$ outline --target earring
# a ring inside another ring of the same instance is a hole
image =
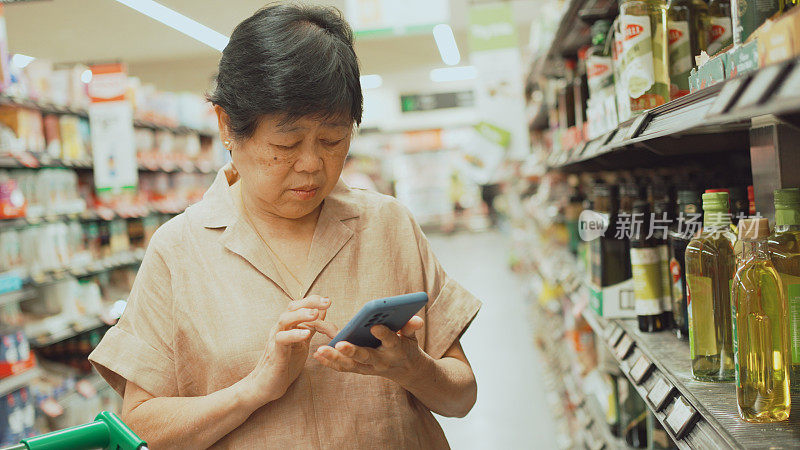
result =
[[[230,150],[230,141],[228,140],[224,140],[223,143],[224,147],[228,150]]]

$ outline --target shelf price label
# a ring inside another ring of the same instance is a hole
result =
[[[629,335],[626,334],[621,340],[616,348],[615,353],[618,359],[623,360],[627,358],[631,351],[634,345],[634,342]]]
[[[631,368],[629,372],[630,376],[634,380],[636,384],[640,384],[650,373],[654,369],[654,365],[643,353],[637,360],[635,364]]]
[[[624,333],[623,329],[619,327],[616,327],[611,333],[608,342],[611,347],[616,347],[622,337]]]
[[[655,408],[655,411],[661,411],[666,405],[669,398],[675,387],[662,377],[657,377],[656,383],[647,395],[647,399],[652,403]]]
[[[136,189],[138,175],[134,139],[133,116],[132,103],[126,98],[127,78],[124,65],[117,63],[91,66],[92,78],[88,90],[91,103],[89,107],[89,117],[93,155],[95,187],[98,193],[106,192],[115,193]]]
[[[682,397],[678,397],[672,410],[667,417],[666,422],[675,435],[676,439],[682,439],[684,435],[688,432],[697,414],[696,410]]]
[[[768,66],[757,73],[742,94],[738,100],[735,109],[743,109],[756,106],[763,102],[772,92],[788,70],[789,64]]]

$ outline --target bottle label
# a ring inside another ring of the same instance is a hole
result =
[[[644,95],[655,83],[651,25],[649,16],[638,16],[625,14],[620,16],[620,22],[623,35],[623,59],[625,66],[624,76],[627,81],[628,92],[631,99],[635,99]]]
[[[669,267],[671,275],[671,298],[674,304],[676,304],[681,301],[684,295],[683,290],[683,286],[681,280],[682,276],[682,272],[680,264],[675,258],[671,258]]]
[[[670,293],[670,287],[672,283],[670,269],[669,247],[666,245],[661,245],[657,247],[659,254],[659,259],[661,279],[661,286],[662,290],[661,299],[662,310],[666,312],[672,311],[673,309],[672,301]]]
[[[784,289],[787,294],[787,303],[789,318],[788,317],[791,360],[793,364],[800,364],[800,277],[790,275],[782,273],[780,275]]]
[[[614,82],[612,62],[611,57],[606,57],[593,55],[587,58],[587,74],[589,90],[591,95],[613,86]]]
[[[676,91],[674,96],[681,96],[689,93],[689,84],[688,79],[693,65],[690,39],[690,25],[688,21],[669,21],[668,41],[670,68],[670,76],[673,87]]]
[[[714,316],[714,308],[712,282],[711,278],[687,273],[686,277],[688,293],[687,297],[689,322],[690,351],[692,359],[697,356],[716,355],[718,349]]]
[[[631,248],[630,252],[631,258],[632,275],[634,284],[634,288],[635,308],[637,315],[643,316],[650,315],[657,315],[662,313],[661,300],[663,290],[661,285],[662,280],[659,248]]]
[[[732,30],[730,17],[709,17],[708,49],[707,52],[711,57],[724,48],[731,44],[732,40]]]

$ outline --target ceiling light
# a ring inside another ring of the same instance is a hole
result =
[[[364,75],[360,77],[360,81],[362,89],[372,89],[377,88],[381,86],[383,81],[381,76],[377,74],[371,74],[369,75]]]
[[[438,24],[433,29],[433,35],[443,62],[448,65],[457,65],[460,61],[460,55],[452,28],[447,24]]]
[[[435,82],[441,82],[460,81],[469,80],[477,78],[477,69],[473,66],[462,66],[458,67],[453,67],[433,69],[430,73],[430,79]]]
[[[21,54],[14,54],[11,59],[11,64],[17,68],[21,69],[24,68],[32,62],[35,58],[27,55]]]
[[[81,81],[86,84],[90,83],[92,79],[92,71],[89,69],[85,69],[87,70],[83,71],[80,77]]]
[[[116,0],[116,1],[152,18],[215,49],[221,52],[229,42],[229,38],[153,0]]]

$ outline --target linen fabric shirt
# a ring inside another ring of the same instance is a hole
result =
[[[430,302],[417,314],[425,320],[425,327],[416,333],[421,347],[433,358],[441,358],[466,328],[480,309],[480,301],[445,274],[411,213],[392,197],[347,187],[341,180],[323,203],[310,249],[305,276],[300,276],[303,286],[283,281],[288,278],[243,214],[235,170],[230,164],[221,170],[202,200],[160,227],[152,238],[131,291],[127,307],[118,324],[110,329],[89,358],[103,377],[122,396],[127,379],[157,397],[189,397],[206,395],[236,383],[250,373],[263,353],[269,332],[289,303],[313,294],[329,297],[332,303],[325,319],[342,328],[366,302],[378,298],[420,291],[428,293]],[[395,382],[380,377],[337,372],[323,366],[309,355],[303,370],[283,396],[255,411],[243,424],[216,443],[213,448],[448,448],[445,436],[429,409]],[[329,339],[319,332],[312,338],[310,354]]]

